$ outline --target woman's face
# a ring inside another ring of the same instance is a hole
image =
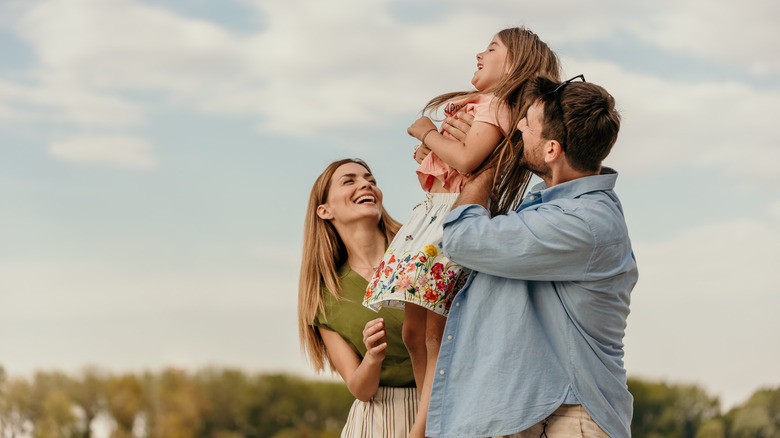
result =
[[[376,185],[376,181],[373,176],[365,167],[356,163],[346,163],[337,168],[331,179],[328,195],[326,202],[318,207],[317,214],[323,219],[332,221],[334,225],[347,224],[359,220],[372,219],[378,224],[381,218],[382,204],[382,192]]]

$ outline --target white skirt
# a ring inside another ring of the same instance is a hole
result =
[[[418,401],[417,389],[413,387],[386,387],[380,386],[370,401],[364,402],[356,399],[350,410],[345,426],[342,431],[341,438],[407,438],[416,416]]]

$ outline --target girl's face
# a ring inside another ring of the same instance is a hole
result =
[[[382,192],[376,185],[376,181],[373,176],[365,167],[356,163],[345,163],[337,168],[332,177],[326,202],[317,208],[317,213],[322,219],[331,220],[334,225],[345,224],[360,220],[368,219],[375,220],[377,224],[381,218],[382,204]]]
[[[508,50],[506,46],[496,34],[493,38],[485,51],[477,54],[477,71],[475,72],[471,82],[478,91],[484,91],[493,86],[499,83],[508,72],[509,66],[507,62]]]

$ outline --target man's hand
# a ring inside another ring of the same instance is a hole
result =
[[[474,116],[464,112],[458,112],[454,116],[446,118],[442,126],[443,130],[447,132],[463,143],[474,121]]]
[[[492,167],[482,172],[477,175],[471,176],[463,187],[461,192],[452,208],[454,209],[461,205],[465,205],[476,204],[488,208],[488,202],[492,195],[495,172],[495,168]]]

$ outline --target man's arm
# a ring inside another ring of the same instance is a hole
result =
[[[494,169],[488,169],[481,173],[470,178],[463,187],[452,209],[459,207],[457,206],[475,204],[487,208],[494,177]]]
[[[595,247],[595,238],[587,222],[576,214],[557,205],[545,205],[491,218],[487,210],[477,202],[486,200],[487,189],[473,186],[474,193],[465,192],[465,196],[458,199],[464,203],[456,208],[444,220],[443,248],[446,255],[457,263],[476,271],[502,277],[516,279],[558,281],[584,279]],[[466,205],[470,201],[477,205]]]

